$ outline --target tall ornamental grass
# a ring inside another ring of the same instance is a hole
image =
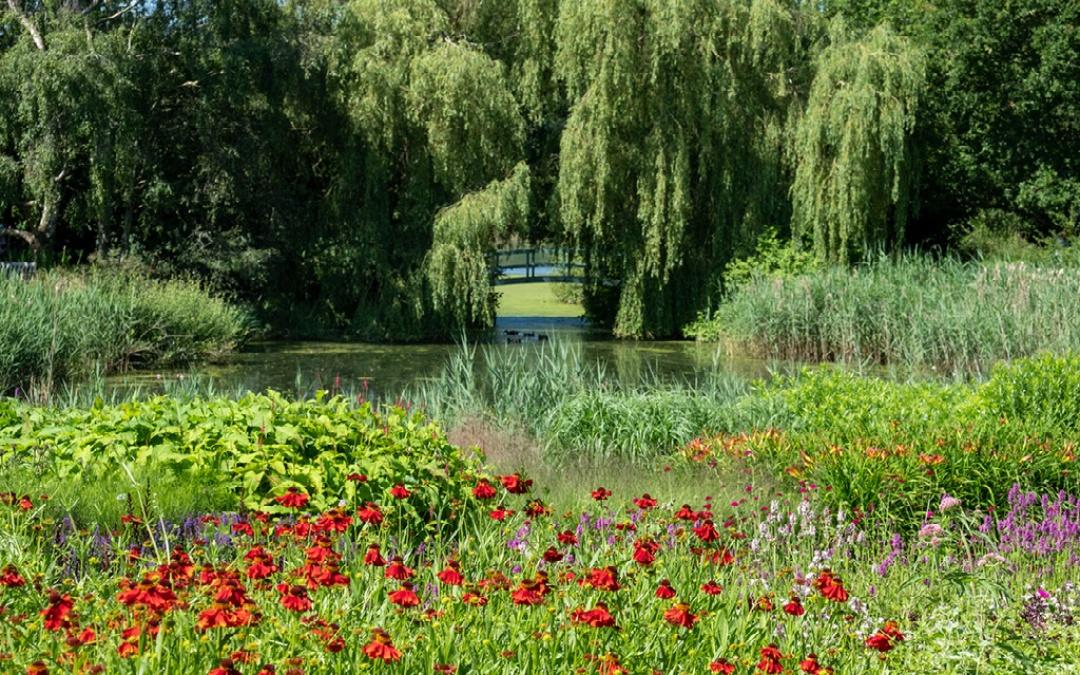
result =
[[[85,273],[46,272],[28,282],[0,275],[0,392],[50,390],[58,384],[94,373],[109,373],[140,366],[184,363],[228,351],[244,338],[248,323],[245,312],[211,293],[195,282],[180,280],[156,281],[135,273],[98,270]]]
[[[716,368],[694,382],[668,381],[649,369],[625,378],[606,370],[602,362],[589,362],[576,344],[556,341],[530,349],[493,345],[461,347],[434,380],[404,394],[404,398],[420,403],[429,414],[449,425],[468,418],[480,418],[504,427],[524,431],[540,441],[547,460],[597,462],[613,460],[644,461],[665,455],[706,430],[718,432],[745,426],[747,415],[764,425],[770,412],[750,405],[737,409],[733,405],[751,389],[748,382]]]
[[[798,360],[893,364],[937,368],[966,373],[985,372],[993,362],[1048,351],[1063,353],[1080,349],[1080,265],[1047,263],[977,263],[910,255],[851,268],[834,267],[786,278],[752,278],[724,300],[713,316],[688,327],[687,332],[701,339],[727,342],[730,349],[758,356]]]

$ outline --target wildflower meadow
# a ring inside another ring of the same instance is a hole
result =
[[[3,423],[7,462],[24,468],[4,475],[14,489],[0,495],[0,671],[32,673],[424,673],[996,673],[1077,672],[1080,544],[1080,495],[1012,482],[997,499],[977,500],[978,491],[938,491],[915,517],[871,502],[855,504],[812,476],[772,469],[761,444],[701,436],[652,463],[624,469],[584,464],[566,472],[501,470],[480,452],[450,445],[437,424],[398,408],[349,404],[340,398],[293,402],[272,396],[221,402],[161,400],[64,412],[15,406]],[[93,428],[104,448],[54,480],[57,462]],[[106,510],[91,511],[62,482],[82,484],[87,498],[114,493]],[[173,437],[202,448],[187,465],[168,454]],[[941,469],[955,454],[945,447],[938,461],[909,463],[915,474]],[[230,484],[223,502],[209,486]],[[261,462],[268,466],[259,481],[249,475]],[[53,495],[28,485],[56,486]]]

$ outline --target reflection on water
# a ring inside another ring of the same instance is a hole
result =
[[[459,347],[453,344],[396,345],[334,342],[264,342],[250,345],[244,351],[229,355],[219,362],[201,365],[194,371],[165,373],[147,372],[131,373],[109,379],[110,388],[122,390],[136,387],[151,391],[161,388],[166,380],[196,377],[212,383],[215,390],[227,392],[242,390],[260,391],[271,388],[305,395],[317,389],[368,390],[371,397],[395,397],[411,385],[436,377],[450,357]],[[638,383],[643,375],[651,373],[668,380],[693,380],[717,368],[750,378],[767,376],[768,370],[763,360],[733,359],[719,354],[716,346],[686,341],[616,341],[606,334],[590,330],[580,319],[507,317],[499,319],[490,339],[498,349],[536,349],[545,342],[568,341],[580,343],[586,362],[598,361],[608,374],[625,382]]]

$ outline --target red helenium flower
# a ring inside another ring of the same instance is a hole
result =
[[[481,479],[472,490],[473,497],[484,500],[494,498],[496,495],[496,489],[485,479]]]
[[[391,603],[403,607],[413,607],[419,605],[420,599],[413,589],[412,584],[406,582],[398,589],[390,593],[388,597]]]
[[[684,603],[676,603],[664,613],[664,619],[673,625],[689,629],[699,620],[699,617],[691,612],[688,604]]]
[[[500,480],[505,489],[512,494],[525,494],[530,491],[533,481],[525,478],[519,474],[515,473],[510,475],[502,476]]]
[[[305,493],[301,492],[297,487],[289,487],[285,493],[275,498],[277,503],[288,508],[293,508],[297,509],[302,508],[309,502],[309,496]]]
[[[595,607],[589,610],[579,609],[573,611],[571,615],[571,620],[576,623],[581,623],[586,624],[592,627],[616,627],[615,619],[604,603],[597,603]]]
[[[395,648],[388,633],[378,627],[372,631],[372,640],[362,648],[364,653],[368,658],[375,660],[381,660],[385,662],[391,662],[398,661],[401,657],[401,652]]]
[[[669,579],[662,579],[655,592],[655,597],[662,599],[670,599],[675,597],[676,593],[674,589],[671,585]]]
[[[758,669],[766,673],[783,673],[783,668],[782,661],[783,656],[776,644],[771,644],[761,650],[761,659],[757,665]]]

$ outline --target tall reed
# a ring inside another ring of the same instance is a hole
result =
[[[109,373],[143,365],[183,363],[226,351],[242,340],[247,329],[247,316],[242,310],[213,295],[192,281],[154,281],[134,273],[99,270],[84,273],[46,272],[29,281],[0,276],[0,393],[22,390],[53,391],[62,384],[95,373]]]
[[[607,371],[602,362],[586,361],[578,344],[556,340],[533,348],[494,345],[462,346],[434,381],[416,387],[404,396],[424,406],[427,412],[444,423],[478,417],[531,434],[540,441],[549,460],[639,461],[664,455],[703,432],[718,432],[748,426],[747,415],[766,425],[770,411],[740,403],[751,388],[746,381],[726,373],[718,366],[695,382],[666,380],[650,369],[638,374],[635,381],[626,381]]]
[[[751,280],[730,296],[710,318],[687,328],[700,339],[725,341],[730,349],[758,356],[799,360],[910,365],[969,373],[984,373],[993,362],[1048,351],[1059,353],[1080,350],[1080,265],[1069,263],[977,263],[915,255],[884,259],[851,269],[830,268],[788,278]]]

